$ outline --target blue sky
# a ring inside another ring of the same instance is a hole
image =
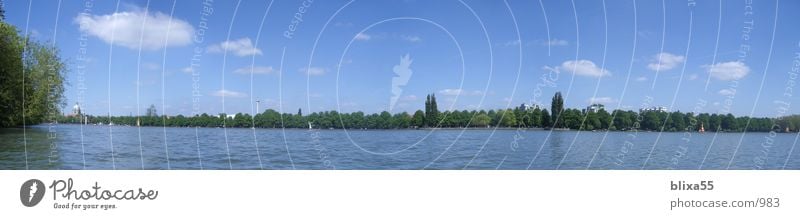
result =
[[[609,108],[637,109],[648,106],[664,106],[672,110],[764,116],[798,113],[792,74],[800,64],[800,31],[797,27],[799,2],[795,1],[721,1],[506,1],[218,1],[207,3],[200,1],[36,1],[5,1],[6,20],[37,39],[55,43],[70,65],[67,101],[70,106],[80,101],[84,111],[92,114],[135,115],[154,103],[160,113],[174,114],[253,112],[258,99],[262,110],[269,108],[295,113],[299,107],[305,112],[327,110],[377,112],[390,109],[394,112],[422,109],[426,93],[436,93],[441,109],[493,109],[511,107],[524,103],[537,103],[548,106],[554,92],[562,91],[567,108],[582,108],[592,103],[603,103]],[[407,54],[411,63],[403,68],[406,79],[394,70]],[[193,56],[199,57],[199,65],[189,69]],[[200,94],[195,105],[192,94]]]

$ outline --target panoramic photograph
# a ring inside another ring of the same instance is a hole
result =
[[[47,1],[3,0],[0,6],[0,168],[4,170],[800,170],[800,105],[794,89],[800,73],[800,1],[557,1],[553,0],[491,1],[215,1],[211,0],[179,1],[122,0],[114,1]]]

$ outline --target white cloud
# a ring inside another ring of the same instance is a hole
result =
[[[232,91],[223,89],[216,91],[211,94],[212,96],[221,97],[228,97],[237,98],[246,97],[247,95],[243,93],[239,92]]]
[[[593,97],[588,99],[589,104],[595,104],[595,103],[607,105],[610,104],[618,102],[614,99],[610,97]]]
[[[582,60],[574,61],[566,61],[561,64],[558,68],[558,70],[574,73],[574,74],[583,76],[598,77],[609,76],[610,72],[604,69],[599,68],[596,64],[591,61],[587,60]]]
[[[651,39],[654,34],[654,32],[650,31],[637,31],[638,38],[639,37],[646,39]]]
[[[514,46],[518,46],[522,43],[521,42],[520,40],[511,40],[513,41],[509,41],[504,44],[504,46],[509,47]]]
[[[354,39],[357,40],[362,41],[366,41],[371,39],[371,36],[367,34],[363,33],[359,33],[355,35]]]
[[[185,73],[193,73],[194,69],[190,66],[183,68],[180,70]]]
[[[274,68],[271,66],[253,66],[251,67],[245,67],[239,68],[233,71],[233,73],[242,74],[250,74],[252,71],[252,74],[270,74],[274,72]]]
[[[653,56],[653,60],[647,66],[648,69],[655,71],[666,71],[674,68],[685,61],[685,57],[664,52]]]
[[[410,42],[419,42],[423,40],[418,36],[402,36],[402,39]]]
[[[29,34],[31,38],[37,38],[42,35],[40,33],[38,30],[34,29],[32,29]]]
[[[635,80],[640,82],[647,81],[648,79],[647,77],[641,76],[639,78],[638,76]]]
[[[417,96],[413,95],[407,95],[400,98],[403,101],[415,101],[419,98]]]
[[[689,80],[696,80],[698,77],[698,75],[696,74],[692,74],[689,76]]]
[[[547,46],[565,46],[569,45],[569,42],[565,40],[559,39],[555,39],[555,38],[549,41],[546,41],[542,42],[542,45]]]
[[[254,46],[249,38],[241,38],[241,39],[230,41],[225,41],[218,44],[211,45],[207,49],[208,52],[214,53],[231,52],[237,56],[261,55],[262,51]]]
[[[160,69],[160,65],[155,63],[147,62],[145,62],[141,64],[141,67],[145,69],[146,70],[154,71]]]
[[[452,96],[459,95],[461,94],[463,90],[461,89],[443,89],[445,90],[441,90],[438,92],[442,95]]]
[[[479,90],[469,91],[468,91],[461,89],[444,89],[439,91],[439,94],[447,96],[454,96],[458,95],[471,96],[479,96],[483,94],[483,92]]]
[[[750,72],[750,68],[742,62],[736,61],[729,62],[718,63],[714,64],[701,66],[707,69],[711,76],[717,79],[725,81],[732,80],[737,80],[742,78],[746,76]]]
[[[181,46],[190,44],[194,33],[194,28],[188,22],[174,18],[168,15],[158,12],[148,14],[146,10],[136,10],[138,11],[122,12],[104,15],[90,15],[82,14],[76,17],[73,22],[79,25],[79,30],[89,35],[97,37],[105,42],[126,47],[132,49],[139,49],[141,43],[141,48],[145,50],[157,50],[167,46]]]
[[[734,89],[722,89],[718,91],[718,94],[725,96],[732,96],[736,94],[736,90]]]
[[[300,71],[298,72],[305,74],[311,75],[314,76],[319,75],[323,75],[328,71],[324,68],[318,67],[314,67],[308,68],[304,67],[297,70]]]
[[[341,22],[336,22],[334,25],[334,26],[339,27],[352,27],[354,24],[350,22],[343,22],[339,21]]]

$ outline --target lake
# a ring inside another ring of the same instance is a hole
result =
[[[89,126],[57,124],[53,126],[41,125],[23,128],[0,129],[0,169],[329,169],[581,169],[800,169],[800,149],[794,151],[799,135],[795,133],[730,133],[626,132],[591,132],[512,129],[428,130],[323,130],[160,127]]]

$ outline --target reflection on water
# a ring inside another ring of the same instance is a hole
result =
[[[629,132],[595,132],[519,130],[350,130],[346,134],[343,130],[251,129],[227,129],[227,144],[224,130],[220,128],[184,128],[58,125],[53,127],[37,126],[26,128],[0,129],[0,169],[27,169],[48,169],[231,169],[365,169],[527,169],[627,169],[728,169],[755,169],[800,169],[800,150],[791,151],[798,134],[778,134],[767,141],[768,133],[715,133],[694,134],[687,142],[683,133],[664,133],[640,132],[632,139]]]

